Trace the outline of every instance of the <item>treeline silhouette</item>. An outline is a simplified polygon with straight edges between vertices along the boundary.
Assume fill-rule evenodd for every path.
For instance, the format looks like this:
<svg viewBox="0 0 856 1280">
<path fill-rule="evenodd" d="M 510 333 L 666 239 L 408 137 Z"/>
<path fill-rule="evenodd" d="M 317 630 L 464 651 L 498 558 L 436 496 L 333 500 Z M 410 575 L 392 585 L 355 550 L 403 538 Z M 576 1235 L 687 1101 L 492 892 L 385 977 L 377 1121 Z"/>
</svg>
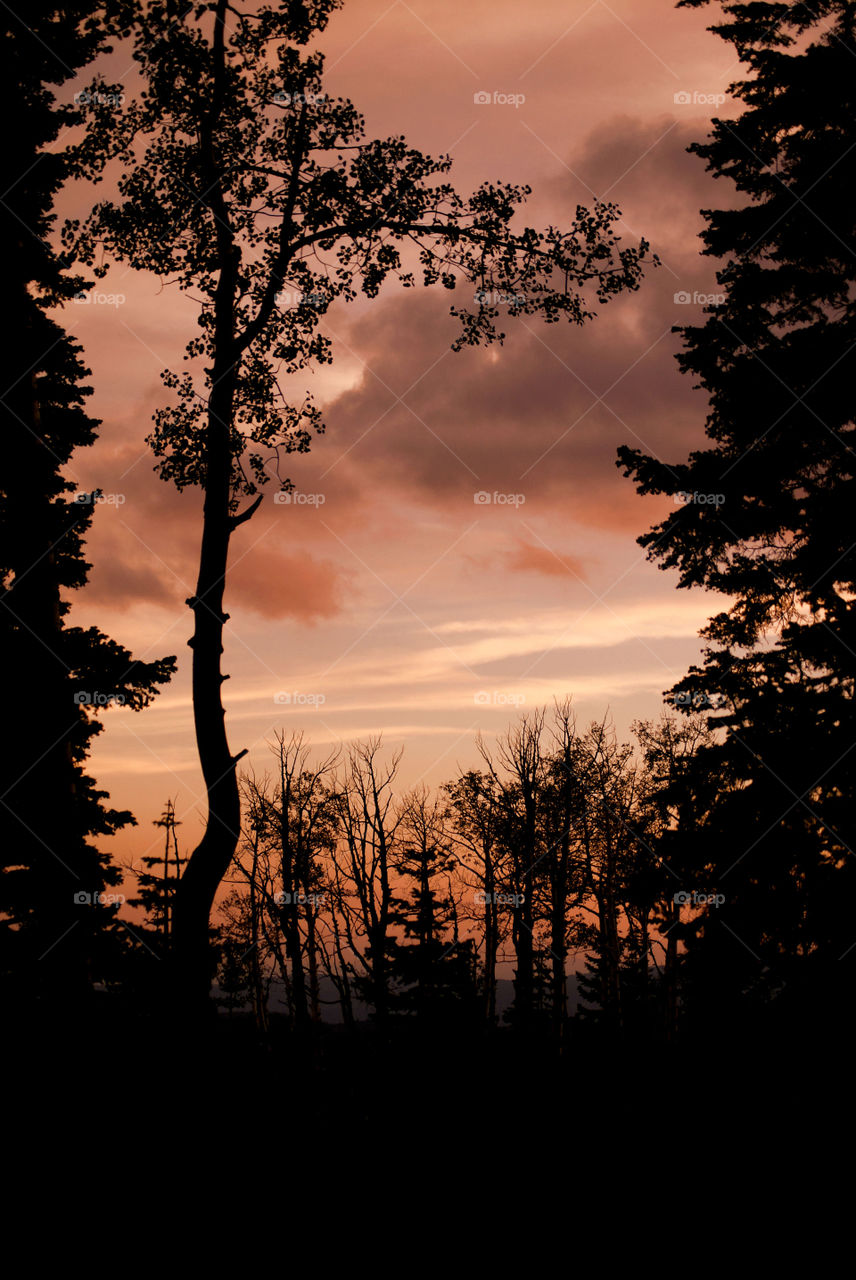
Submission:
<svg viewBox="0 0 856 1280">
<path fill-rule="evenodd" d="M 767 964 L 757 932 L 747 930 L 743 880 L 735 872 L 754 837 L 751 830 L 725 844 L 721 821 L 742 786 L 724 770 L 711 714 L 693 710 L 633 724 L 634 744 L 622 743 L 607 719 L 579 731 L 569 701 L 522 714 L 494 743 L 477 739 L 481 763 L 433 790 L 422 784 L 402 794 L 396 787 L 401 757 L 375 737 L 317 759 L 301 733 L 276 735 L 270 772 L 242 776 L 244 823 L 225 894 L 219 905 L 211 961 L 221 1010 L 250 1015 L 256 1031 L 267 1032 L 278 1019 L 298 1033 L 329 1020 L 351 1027 L 366 1020 L 385 1033 L 401 1028 L 506 1027 L 561 1045 L 581 1023 L 589 1035 L 672 1042 L 687 1028 L 716 1024 L 723 1031 L 802 982 L 806 954 L 800 945 L 788 953 L 777 938 L 775 966 Z M 163 856 L 149 858 L 134 905 L 146 907 L 147 925 L 135 925 L 137 983 L 142 992 L 155 990 L 171 945 L 170 910 L 181 864 L 171 804 L 159 822 L 166 830 Z M 513 998 L 503 1013 L 498 1006 L 501 975 L 512 978 Z M 569 1003 L 569 982 L 579 997 L 575 1011 Z"/>
<path fill-rule="evenodd" d="M 513 1002 L 504 1019 L 518 1030 L 542 1029 L 561 1042 L 568 1024 L 568 980 L 574 956 L 583 962 L 581 1015 L 616 1028 L 647 1025 L 668 1036 L 676 1030 L 684 875 L 661 864 L 666 801 L 658 768 L 669 767 L 672 787 L 685 786 L 689 762 L 711 734 L 697 721 L 682 728 L 673 718 L 636 728 L 646 754 L 639 758 L 603 722 L 578 733 L 568 704 L 522 716 L 492 747 L 480 742 L 481 769 L 466 771 L 433 792 L 423 785 L 399 797 L 394 789 L 401 753 L 387 755 L 378 739 L 350 746 L 342 763 L 331 757 L 314 766 L 300 735 L 277 738 L 276 767 L 269 776 L 244 778 L 246 822 L 221 926 L 220 990 L 250 1000 L 258 1026 L 266 1026 L 271 978 L 278 978 L 293 1026 L 322 1018 L 322 988 L 332 991 L 342 1021 L 353 1024 L 357 998 L 379 1025 L 412 1018 L 422 1027 L 443 1022 L 496 1024 L 499 968 L 513 971 Z"/>
</svg>

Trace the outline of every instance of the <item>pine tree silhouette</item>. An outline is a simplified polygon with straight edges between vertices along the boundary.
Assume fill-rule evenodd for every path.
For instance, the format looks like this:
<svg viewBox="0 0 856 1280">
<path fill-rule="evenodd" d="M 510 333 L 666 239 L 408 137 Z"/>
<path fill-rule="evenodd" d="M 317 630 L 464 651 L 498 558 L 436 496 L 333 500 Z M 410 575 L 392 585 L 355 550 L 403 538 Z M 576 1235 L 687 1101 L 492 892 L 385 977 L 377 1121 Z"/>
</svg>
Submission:
<svg viewBox="0 0 856 1280">
<path fill-rule="evenodd" d="M 67 626 L 68 593 L 85 586 L 88 570 L 82 543 L 94 510 L 93 494 L 71 495 L 76 486 L 63 475 L 78 449 L 94 442 L 97 424 L 83 409 L 88 390 L 79 348 L 47 312 L 85 287 L 49 245 L 54 196 L 74 166 L 68 151 L 49 149 L 63 128 L 80 117 L 73 105 L 57 105 L 51 86 L 60 86 L 105 44 L 104 28 L 89 18 L 87 6 L 74 4 L 12 15 L 8 24 L 6 69 L 0 83 L 3 118 L 16 124 L 7 133 L 7 191 L 0 209 L 0 222 L 8 249 L 4 277 L 9 325 L 1 406 L 4 443 L 0 503 L 0 637 L 7 723 L 0 755 L 2 871 L 0 875 L 0 970 L 14 998 L 78 999 L 119 960 L 119 932 L 110 926 L 118 906 L 104 899 L 120 876 L 92 841 L 134 821 L 130 813 L 111 809 L 84 767 L 92 738 L 102 730 L 96 714 L 107 706 L 145 707 L 175 667 L 174 658 L 142 663 L 96 629 Z"/>
<path fill-rule="evenodd" d="M 175 817 L 175 802 L 168 798 L 161 816 L 153 821 L 153 825 L 164 831 L 164 845 L 161 853 L 142 856 L 141 863 L 146 870 L 136 872 L 138 888 L 137 896 L 129 900 L 129 905 L 143 907 L 147 916 L 147 944 L 155 947 L 159 955 L 164 956 L 169 952 L 172 940 L 172 913 L 176 890 L 186 858 L 179 852 L 177 828 L 183 824 Z"/>
<path fill-rule="evenodd" d="M 820 5 L 726 4 L 715 33 L 733 45 L 747 75 L 731 89 L 743 109 L 737 117 L 715 122 L 709 141 L 692 146 L 715 176 L 729 178 L 745 201 L 739 206 L 705 213 L 704 252 L 718 260 L 722 299 L 701 324 L 683 327 L 682 368 L 709 394 L 708 446 L 672 464 L 623 448 L 618 460 L 642 492 L 676 495 L 678 502 L 669 518 L 638 540 L 663 567 L 678 569 L 680 586 L 704 586 L 734 600 L 705 627 L 705 656 L 671 692 L 688 709 L 697 697 L 717 701 L 710 722 L 725 731 L 722 744 L 702 753 L 701 766 L 726 781 L 709 822 L 718 848 L 706 869 L 727 896 L 724 909 L 704 912 L 690 937 L 697 991 L 720 1008 L 771 1003 L 783 991 L 804 991 L 804 1008 L 846 981 L 840 958 L 852 944 L 851 904 L 856 890 L 856 789 L 851 759 L 856 736 L 856 546 L 853 539 L 856 429 L 852 393 L 856 365 L 856 245 L 852 195 L 856 178 L 856 5 L 837 0 Z M 711 851 L 699 849 L 700 870 Z"/>
</svg>

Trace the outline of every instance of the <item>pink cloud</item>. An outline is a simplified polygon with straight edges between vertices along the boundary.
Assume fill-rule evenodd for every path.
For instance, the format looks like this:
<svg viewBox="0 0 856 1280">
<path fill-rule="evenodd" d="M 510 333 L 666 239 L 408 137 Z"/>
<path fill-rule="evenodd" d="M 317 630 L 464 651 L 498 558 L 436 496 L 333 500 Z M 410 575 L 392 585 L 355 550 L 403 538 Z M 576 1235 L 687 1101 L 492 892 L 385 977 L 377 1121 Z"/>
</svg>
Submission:
<svg viewBox="0 0 856 1280">
<path fill-rule="evenodd" d="M 515 571 L 536 573 L 558 577 L 569 577 L 575 580 L 586 580 L 586 573 L 581 559 L 572 555 L 558 553 L 547 547 L 534 545 L 520 540 L 514 552 L 508 554 L 506 562 L 508 568 Z"/>
</svg>

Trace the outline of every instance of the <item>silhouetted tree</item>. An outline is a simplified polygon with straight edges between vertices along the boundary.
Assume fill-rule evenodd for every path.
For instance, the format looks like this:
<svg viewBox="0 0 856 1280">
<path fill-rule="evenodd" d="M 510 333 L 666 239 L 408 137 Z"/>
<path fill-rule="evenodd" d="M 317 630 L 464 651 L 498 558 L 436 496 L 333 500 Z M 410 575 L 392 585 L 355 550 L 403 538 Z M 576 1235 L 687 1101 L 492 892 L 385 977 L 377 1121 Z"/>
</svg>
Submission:
<svg viewBox="0 0 856 1280">
<path fill-rule="evenodd" d="M 503 887 L 502 898 L 510 901 L 512 936 L 516 959 L 513 1014 L 516 1026 L 529 1029 L 536 1003 L 535 893 L 538 869 L 545 856 L 546 759 L 543 739 L 545 712 L 540 708 L 529 714 L 525 714 L 498 739 L 495 758 L 482 739 L 478 740 L 479 751 L 501 798 L 502 808 L 502 838 L 506 852 L 507 883 Z"/>
<path fill-rule="evenodd" d="M 657 931 L 648 949 L 660 978 L 661 1024 L 666 1040 L 675 1040 L 678 1028 L 679 1000 L 682 994 L 682 949 L 707 927 L 716 928 L 720 895 L 713 879 L 721 848 L 720 838 L 710 824 L 711 809 L 720 801 L 728 782 L 717 768 L 716 740 L 705 715 L 699 712 L 683 717 L 664 713 L 658 721 L 638 721 L 632 727 L 643 758 L 642 805 L 645 816 L 645 836 L 641 867 L 633 887 L 649 909 Z"/>
<path fill-rule="evenodd" d="M 584 916 L 593 917 L 593 923 L 580 925 L 576 937 L 587 947 L 586 968 L 579 979 L 580 994 L 594 1006 L 592 1012 L 612 1033 L 624 1029 L 627 1000 L 624 980 L 627 963 L 634 969 L 640 962 L 638 942 L 628 928 L 627 903 L 631 878 L 639 865 L 640 852 L 638 771 L 631 746 L 619 742 L 610 721 L 593 722 L 580 741 L 584 800 L 581 812 L 581 831 L 586 885 L 592 905 L 580 904 Z M 640 960 L 647 965 L 647 954 Z"/>
<path fill-rule="evenodd" d="M 338 890 L 336 904 L 348 954 L 347 959 L 356 991 L 371 1004 L 378 1024 L 385 1026 L 391 1010 L 393 938 L 393 868 L 401 816 L 395 812 L 393 786 L 402 752 L 395 753 L 388 765 L 380 762 L 381 738 L 353 745 L 348 752 L 347 770 L 336 786 L 339 838 L 336 848 L 334 882 Z"/>
<path fill-rule="evenodd" d="M 721 845 L 709 871 L 729 901 L 702 932 L 711 989 L 730 1001 L 771 999 L 785 984 L 818 989 L 844 980 L 839 959 L 852 942 L 850 910 L 854 892 L 854 680 L 856 676 L 856 548 L 852 534 L 855 493 L 853 384 L 856 367 L 856 247 L 852 194 L 856 177 L 856 4 L 821 0 L 813 5 L 726 3 L 716 33 L 731 44 L 749 74 L 730 89 L 743 107 L 736 119 L 714 121 L 710 140 L 692 147 L 716 177 L 729 178 L 745 201 L 739 208 L 705 212 L 704 252 L 718 259 L 723 304 L 709 309 L 704 324 L 684 327 L 680 365 L 709 394 L 708 445 L 675 465 L 622 448 L 618 460 L 643 492 L 683 496 L 672 514 L 639 541 L 663 567 L 678 569 L 680 587 L 703 586 L 731 597 L 732 604 L 707 625 L 704 659 L 673 692 L 720 699 L 723 707 L 712 723 L 726 730 L 721 745 L 702 752 L 706 768 L 729 780 L 713 818 Z"/>
<path fill-rule="evenodd" d="M 141 906 L 146 912 L 150 935 L 149 942 L 156 942 L 160 953 L 164 955 L 168 952 L 172 935 L 172 912 L 176 888 L 186 859 L 180 855 L 177 837 L 177 828 L 183 824 L 176 818 L 174 800 L 167 799 L 162 815 L 152 823 L 163 830 L 164 842 L 162 851 L 157 854 L 146 854 L 141 857 L 141 864 L 147 870 L 139 871 L 132 868 L 137 880 L 138 890 L 137 896 L 129 900 L 129 906 Z"/>
<path fill-rule="evenodd" d="M 500 948 L 507 934 L 508 912 L 500 905 L 507 874 L 507 850 L 500 837 L 503 818 L 499 785 L 490 773 L 471 770 L 443 787 L 449 805 L 451 836 L 458 863 L 458 876 L 464 886 L 465 896 L 473 905 L 469 911 L 463 906 L 460 914 L 475 925 L 481 948 L 482 1014 L 489 1025 L 496 1021 L 497 963 Z"/>
<path fill-rule="evenodd" d="M 319 917 L 317 939 L 322 970 L 331 983 L 336 993 L 344 1025 L 351 1027 L 355 1024 L 354 993 L 355 965 L 349 957 L 348 946 L 349 919 L 346 888 L 346 879 L 335 856 L 328 860 L 324 884 L 324 910 Z"/>
<path fill-rule="evenodd" d="M 147 705 L 175 667 L 173 658 L 143 663 L 98 630 L 67 626 L 68 593 L 84 587 L 89 569 L 83 546 L 98 494 L 72 494 L 76 486 L 64 473 L 78 449 L 93 444 L 98 423 L 83 410 L 88 391 L 80 349 L 49 314 L 87 287 L 50 245 L 54 198 L 64 182 L 78 171 L 73 151 L 57 143 L 64 130 L 81 121 L 81 106 L 57 103 L 57 90 L 106 45 L 106 25 L 80 3 L 4 8 L 5 63 L 0 85 L 0 103 L 7 126 L 1 224 L 7 250 L 4 274 L 7 319 L 2 402 L 3 451 L 0 490 L 0 629 L 7 729 L 2 741 L 0 824 L 3 869 L 0 875 L 0 968 L 18 993 L 41 994 L 56 1000 L 83 991 L 110 967 L 105 947 L 116 905 L 105 903 L 106 890 L 118 883 L 119 874 L 93 842 L 135 821 L 129 812 L 113 810 L 84 768 L 93 737 L 102 730 L 97 714 L 118 703 L 136 711 Z"/>
<path fill-rule="evenodd" d="M 268 1020 L 261 1001 L 267 1001 L 271 972 L 276 972 L 284 987 L 291 1021 L 298 1030 L 321 1017 L 319 918 L 325 891 L 325 873 L 337 833 L 337 813 L 334 793 L 327 781 L 339 752 L 313 765 L 302 733 L 278 733 L 272 749 L 276 758 L 276 775 L 260 779 L 253 775 L 242 778 L 245 814 L 244 833 L 233 863 L 236 887 L 223 903 L 228 936 L 241 942 L 246 956 L 256 1023 L 263 1029 Z"/>
<path fill-rule="evenodd" d="M 392 922 L 401 932 L 394 949 L 391 970 L 394 1009 L 415 1017 L 419 1024 L 474 1016 L 477 996 L 476 954 L 473 939 L 460 937 L 457 900 L 452 878 L 456 865 L 445 806 L 438 795 L 431 796 L 424 784 L 405 798 L 402 804 L 394 866 L 400 888 L 393 898 Z"/>
<path fill-rule="evenodd" d="M 304 745 L 302 732 L 286 740 L 284 733 L 277 736 L 278 786 L 268 814 L 273 826 L 278 862 L 278 918 L 290 967 L 290 996 L 295 1024 L 299 1027 L 320 1018 L 317 928 L 318 907 L 323 897 L 323 871 L 321 857 L 332 853 L 336 835 L 335 795 L 326 781 L 339 753 L 335 752 L 315 767 L 309 767 L 309 749 Z"/>
<path fill-rule="evenodd" d="M 217 938 L 217 967 L 216 971 L 218 992 L 215 1002 L 231 1016 L 237 1011 L 242 1011 L 248 1003 L 252 1004 L 256 982 L 255 973 L 256 961 L 252 951 L 244 947 L 241 932 L 234 927 L 234 916 L 230 922 L 232 927 L 221 930 Z"/>
<path fill-rule="evenodd" d="M 545 788 L 545 847 L 542 878 L 549 929 L 549 950 L 552 972 L 550 987 L 552 1020 L 554 1037 L 559 1043 L 563 1039 L 567 1020 L 567 971 L 570 913 L 579 908 L 589 888 L 583 851 L 582 826 L 585 797 L 585 776 L 584 755 L 577 733 L 570 700 L 556 703 L 552 726 L 553 746 L 547 757 Z"/>
<path fill-rule="evenodd" d="M 246 978 L 244 985 L 257 1028 L 264 1031 L 268 1025 L 268 1001 L 273 977 L 277 974 L 284 985 L 288 1004 L 291 1010 L 290 971 L 280 925 L 278 878 L 282 858 L 277 853 L 276 788 L 268 776 L 261 779 L 252 774 L 243 778 L 241 783 L 244 818 L 242 837 L 233 862 L 234 876 L 226 882 L 232 887 L 218 906 L 220 940 L 229 944 L 221 954 L 217 985 L 228 983 L 237 972 L 234 958 L 239 958 Z"/>
<path fill-rule="evenodd" d="M 270 936 L 266 927 L 268 916 L 267 909 L 274 900 L 268 841 L 270 818 L 266 797 L 258 790 L 249 778 L 245 783 L 247 800 L 244 844 L 237 854 L 240 869 L 247 877 L 247 891 L 243 899 L 237 890 L 239 910 L 242 905 L 249 926 L 243 930 L 249 952 L 250 996 L 255 1024 L 263 1032 L 269 1027 L 268 1006 L 272 968 L 269 962 Z M 241 861 L 241 853 L 249 854 L 247 862 Z"/>
</svg>

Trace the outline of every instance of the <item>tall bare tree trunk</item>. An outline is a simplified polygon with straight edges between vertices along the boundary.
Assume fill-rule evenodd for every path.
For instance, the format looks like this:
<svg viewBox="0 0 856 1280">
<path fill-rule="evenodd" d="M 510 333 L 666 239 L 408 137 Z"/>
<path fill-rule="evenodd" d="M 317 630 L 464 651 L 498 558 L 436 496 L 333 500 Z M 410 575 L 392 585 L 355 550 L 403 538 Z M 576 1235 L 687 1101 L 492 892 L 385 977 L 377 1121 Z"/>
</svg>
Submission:
<svg viewBox="0 0 856 1280">
<path fill-rule="evenodd" d="M 245 751 L 233 758 L 228 745 L 221 694 L 223 629 L 228 617 L 222 609 L 230 539 L 233 529 L 251 515 L 258 502 L 240 517 L 231 516 L 233 457 L 232 430 L 240 352 L 235 340 L 236 300 L 240 259 L 224 195 L 214 139 L 225 91 L 225 17 L 228 0 L 217 0 L 213 41 L 214 82 L 210 109 L 200 129 L 199 150 L 203 177 L 208 185 L 204 196 L 216 224 L 216 267 L 219 273 L 214 302 L 214 357 L 206 427 L 203 526 L 196 594 L 187 601 L 194 614 L 194 635 L 188 643 L 192 649 L 192 690 L 196 743 L 207 794 L 207 820 L 205 834 L 188 861 L 176 895 L 175 932 L 178 991 L 182 1004 L 201 1010 L 206 1006 L 213 968 L 209 939 L 209 919 L 216 892 L 232 861 L 240 835 L 240 798 L 235 766 Z"/>
<path fill-rule="evenodd" d="M 188 643 L 192 649 L 192 690 L 196 743 L 207 794 L 207 823 L 204 835 L 188 861 L 177 891 L 175 907 L 175 941 L 179 998 L 193 1006 L 203 1006 L 207 1000 L 213 968 L 209 942 L 209 919 L 216 892 L 231 863 L 240 836 L 240 799 L 235 767 L 244 752 L 232 756 L 228 743 L 221 695 L 223 630 L 228 617 L 222 610 L 230 537 L 236 522 L 230 515 L 232 464 L 230 433 L 234 403 L 235 365 L 232 338 L 238 255 L 231 241 L 220 255 L 221 269 L 216 300 L 217 356 L 214 367 L 206 433 L 207 460 L 201 550 L 196 594 L 187 602 L 194 615 L 194 635 Z"/>
</svg>

